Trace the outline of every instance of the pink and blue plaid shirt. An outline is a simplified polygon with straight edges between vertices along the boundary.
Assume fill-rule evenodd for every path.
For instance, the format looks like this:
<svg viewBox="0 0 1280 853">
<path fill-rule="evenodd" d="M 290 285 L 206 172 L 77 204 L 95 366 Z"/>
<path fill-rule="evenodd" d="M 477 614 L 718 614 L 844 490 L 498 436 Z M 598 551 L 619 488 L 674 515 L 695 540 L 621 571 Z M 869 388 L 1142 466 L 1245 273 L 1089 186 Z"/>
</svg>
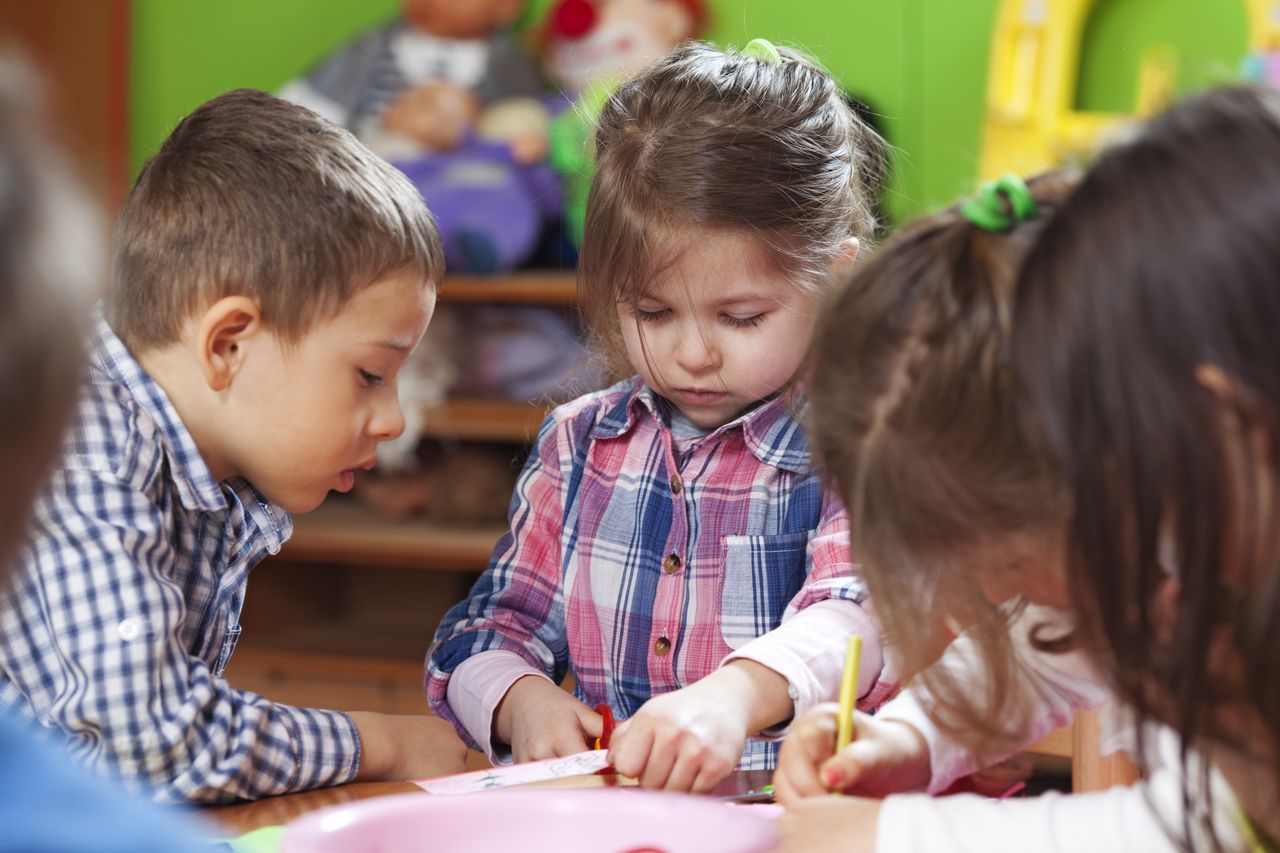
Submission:
<svg viewBox="0 0 1280 853">
<path fill-rule="evenodd" d="M 576 696 L 590 706 L 607 702 L 619 719 L 631 716 L 649 697 L 684 687 L 710 674 L 729 656 L 751 657 L 751 644 L 769 643 L 768 634 L 815 602 L 838 599 L 857 609 L 868 593 L 850 558 L 847 512 L 812 469 L 808 441 L 787 397 L 776 398 L 680 449 L 673 444 L 670 426 L 671 404 L 635 378 L 557 408 L 546 420 L 517 485 L 510 509 L 510 531 L 499 540 L 490 565 L 465 600 L 446 613 L 427 658 L 426 692 L 434 712 L 454 723 L 467 740 L 476 743 L 447 702 L 448 682 L 455 669 L 472 656 L 497 649 L 513 652 L 557 682 L 572 672 Z M 770 768 L 776 760 L 776 741 L 749 740 L 740 766 Z M 877 685 L 862 703 L 877 704 L 892 687 Z M 843 653 L 845 636 L 832 636 L 830 652 L 837 660 Z M 823 685 L 833 698 L 838 684 Z"/>
</svg>

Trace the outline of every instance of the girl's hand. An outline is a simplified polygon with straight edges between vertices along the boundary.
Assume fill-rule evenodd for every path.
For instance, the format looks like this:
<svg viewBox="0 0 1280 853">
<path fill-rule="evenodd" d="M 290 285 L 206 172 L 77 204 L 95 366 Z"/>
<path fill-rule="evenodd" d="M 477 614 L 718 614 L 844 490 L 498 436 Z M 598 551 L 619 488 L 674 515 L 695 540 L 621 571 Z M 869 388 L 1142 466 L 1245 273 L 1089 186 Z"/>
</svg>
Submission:
<svg viewBox="0 0 1280 853">
<path fill-rule="evenodd" d="M 494 731 L 497 741 L 510 744 L 515 763 L 570 755 L 589 750 L 602 729 L 602 718 L 573 696 L 544 678 L 533 676 L 525 676 L 517 680 L 506 693 L 494 714 Z"/>
<path fill-rule="evenodd" d="M 838 705 L 827 703 L 813 708 L 797 719 L 783 744 L 774 778 L 778 801 L 789 806 L 802 799 L 827 794 L 836 790 L 868 796 L 880 797 L 893 793 L 925 789 L 930 781 L 930 758 L 926 741 L 914 727 L 904 722 L 880 719 L 855 712 L 854 739 L 839 755 L 835 753 Z"/>
<path fill-rule="evenodd" d="M 711 676 L 680 690 L 651 698 L 636 714 L 614 731 L 611 739 L 610 761 L 618 773 L 638 779 L 642 787 L 675 791 L 707 793 L 731 772 L 736 765 L 748 735 L 747 709 L 716 694 Z"/>
<path fill-rule="evenodd" d="M 810 799 L 790 805 L 778 821 L 783 835 L 782 852 L 787 853 L 871 853 L 875 850 L 878 813 L 881 804 L 879 800 L 846 797 L 838 798 L 827 797 L 819 799 Z"/>
</svg>

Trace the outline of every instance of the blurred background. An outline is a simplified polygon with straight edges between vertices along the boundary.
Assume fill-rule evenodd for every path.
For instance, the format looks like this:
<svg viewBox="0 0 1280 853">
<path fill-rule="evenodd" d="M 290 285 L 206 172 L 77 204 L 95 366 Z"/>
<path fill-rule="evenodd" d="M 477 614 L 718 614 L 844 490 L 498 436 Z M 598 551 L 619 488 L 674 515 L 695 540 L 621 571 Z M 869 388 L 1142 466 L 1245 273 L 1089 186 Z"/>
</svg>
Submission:
<svg viewBox="0 0 1280 853">
<path fill-rule="evenodd" d="M 1176 89 L 1181 91 L 1236 76 L 1249 44 L 1248 3 L 1243 0 L 1103 0 L 1067 3 L 1040 0 L 1019 5 L 983 0 L 709 0 L 703 36 L 719 43 L 740 44 L 758 35 L 808 50 L 881 116 L 883 132 L 898 150 L 887 205 L 895 221 L 943 203 L 972 186 L 979 158 L 989 57 L 1000 6 L 1024 5 L 1049 17 L 1053 6 L 1084 8 L 1087 14 L 1074 56 L 1079 68 L 1074 101 L 1080 109 L 1123 113 L 1133 111 L 1144 49 L 1164 44 L 1177 54 Z M 7 0 L 0 14 L 0 31 L 36 58 L 49 78 L 64 130 L 94 188 L 108 201 L 118 201 L 127 182 L 180 116 L 204 100 L 230 88 L 246 86 L 277 90 L 354 37 L 401 14 L 401 0 L 222 0 L 216 3 L 170 0 Z M 519 11 L 517 30 L 529 34 L 545 21 L 553 0 L 531 0 Z M 454 0 L 459 6 L 484 0 Z"/>
</svg>

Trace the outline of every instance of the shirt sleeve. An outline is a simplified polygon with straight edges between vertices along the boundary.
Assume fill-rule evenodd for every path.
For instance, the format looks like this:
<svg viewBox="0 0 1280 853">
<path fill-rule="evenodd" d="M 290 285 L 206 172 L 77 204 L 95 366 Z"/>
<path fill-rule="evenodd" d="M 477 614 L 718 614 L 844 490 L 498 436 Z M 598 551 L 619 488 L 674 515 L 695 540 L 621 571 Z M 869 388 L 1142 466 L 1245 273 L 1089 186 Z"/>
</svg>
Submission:
<svg viewBox="0 0 1280 853">
<path fill-rule="evenodd" d="M 1068 795 L 1052 792 L 1033 797 L 995 800 L 971 794 L 938 797 L 916 794 L 890 796 L 883 801 L 877 825 L 876 850 L 897 853 L 994 853 L 1034 850 L 1049 853 L 1125 853 L 1136 850 L 1164 853 L 1184 849 L 1177 841 L 1184 830 L 1183 780 L 1187 781 L 1192 805 L 1190 849 L 1219 849 L 1204 829 L 1207 821 L 1224 852 L 1250 849 L 1235 818 L 1239 813 L 1238 803 L 1223 777 L 1193 750 L 1184 766 L 1177 734 L 1164 726 L 1154 726 L 1149 736 L 1151 766 L 1148 777 L 1132 786 L 1115 786 L 1104 791 Z"/>
<path fill-rule="evenodd" d="M 458 719 L 458 725 L 468 733 L 472 741 L 480 745 L 492 764 L 508 763 L 512 758 L 510 749 L 504 744 L 496 744 L 491 737 L 494 711 L 504 695 L 516 681 L 528 675 L 550 680 L 541 670 L 532 667 L 521 657 L 508 651 L 494 650 L 480 653 L 463 661 L 454 671 L 448 682 L 446 693 L 449 708 Z"/>
<path fill-rule="evenodd" d="M 519 656 L 532 668 L 559 683 L 568 669 L 568 649 L 560 572 L 562 512 L 559 433 L 554 420 L 549 416 L 517 482 L 509 512 L 509 529 L 499 540 L 489 566 L 464 600 L 446 613 L 427 656 L 426 695 L 433 712 L 452 723 L 469 745 L 491 753 L 493 747 L 475 739 L 449 703 L 449 682 L 457 667 L 471 657 L 487 651 L 504 650 Z"/>
<path fill-rule="evenodd" d="M 1136 850 L 1173 853 L 1176 849 L 1149 807 L 1140 786 L 1114 788 L 1096 793 L 1065 795 L 1055 792 L 1021 799 L 995 800 L 971 794 L 935 797 L 920 794 L 898 795 L 885 799 L 880 810 L 876 838 L 876 850 L 898 853 L 1021 853 L 1030 849 L 1049 853 L 1125 853 Z"/>
<path fill-rule="evenodd" d="M 98 470 L 64 469 L 56 473 L 38 511 L 31 543 L 21 557 L 0 629 L 1 703 L 23 707 L 64 734 L 74 755 L 104 765 L 132 790 L 149 790 L 157 801 L 210 803 L 267 796 L 349 781 L 359 767 L 360 745 L 356 729 L 346 714 L 275 704 L 254 693 L 233 689 L 202 659 L 188 652 L 202 625 L 201 615 L 188 613 L 183 590 L 175 575 L 176 553 L 164 511 L 130 486 Z"/>
<path fill-rule="evenodd" d="M 725 658 L 722 664 L 741 659 L 756 661 L 786 678 L 796 717 L 817 703 L 837 699 L 848 636 L 855 633 L 863 637 L 858 690 L 861 709 L 877 707 L 896 687 L 892 674 L 885 669 L 880 629 L 872 613 L 865 606 L 868 591 L 850 552 L 849 519 L 841 502 L 831 492 L 825 493 L 821 521 L 807 548 L 808 573 L 804 585 L 788 605 L 779 627 L 746 644 Z M 786 729 L 778 728 L 762 733 L 767 737 L 780 736 Z"/>
<path fill-rule="evenodd" d="M 1023 661 L 1022 676 L 1014 683 L 1022 695 L 1003 698 L 1007 708 L 1026 701 L 1033 710 L 1026 744 L 1032 743 L 1054 730 L 1070 723 L 1077 709 L 1097 707 L 1107 700 L 1110 692 L 1097 679 L 1083 653 L 1072 652 L 1057 654 L 1041 651 L 1031 644 L 1032 629 L 1041 625 L 1061 624 L 1070 615 L 1049 608 L 1027 606 L 1010 627 L 1013 648 Z M 934 725 L 926 712 L 927 694 L 918 682 L 910 685 L 880 709 L 877 717 L 909 723 L 921 733 L 929 747 L 932 777 L 927 793 L 936 793 L 947 789 L 955 780 L 981 769 L 978 760 L 968 747 L 945 734 Z M 967 637 L 961 635 L 947 650 L 935 665 L 945 667 L 976 683 L 982 683 L 981 659 Z M 992 756 L 991 763 L 1005 757 Z"/>
</svg>

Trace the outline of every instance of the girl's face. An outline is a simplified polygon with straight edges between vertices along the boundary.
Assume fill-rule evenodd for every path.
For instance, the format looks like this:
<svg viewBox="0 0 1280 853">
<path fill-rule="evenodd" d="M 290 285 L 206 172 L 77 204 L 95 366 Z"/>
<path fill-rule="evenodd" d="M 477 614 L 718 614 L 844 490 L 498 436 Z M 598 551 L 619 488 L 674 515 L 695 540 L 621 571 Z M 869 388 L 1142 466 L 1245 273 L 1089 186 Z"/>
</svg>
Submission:
<svg viewBox="0 0 1280 853">
<path fill-rule="evenodd" d="M 815 297 L 769 267 L 753 239 L 732 232 L 704 231 L 695 235 L 676 263 L 665 269 L 650 289 L 633 304 L 619 302 L 617 309 L 629 362 L 645 381 L 699 427 L 713 430 L 789 384 L 804 360 L 814 325 Z"/>
<path fill-rule="evenodd" d="M 977 582 L 985 597 L 992 605 L 999 605 L 1020 596 L 1033 604 L 1067 610 L 1074 605 L 1066 581 L 1063 531 L 1058 529 L 1039 537 L 1012 537 L 1007 540 L 981 549 L 971 562 L 975 567 Z"/>
</svg>

